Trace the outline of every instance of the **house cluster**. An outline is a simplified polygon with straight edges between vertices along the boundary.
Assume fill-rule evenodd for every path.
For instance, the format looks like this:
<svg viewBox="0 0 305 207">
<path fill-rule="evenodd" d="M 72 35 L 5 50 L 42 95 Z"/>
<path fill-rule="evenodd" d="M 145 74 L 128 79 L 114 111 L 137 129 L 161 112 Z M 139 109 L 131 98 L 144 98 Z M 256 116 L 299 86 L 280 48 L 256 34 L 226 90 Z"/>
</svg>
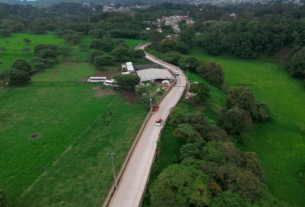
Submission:
<svg viewBox="0 0 305 207">
<path fill-rule="evenodd" d="M 162 19 L 157 19 L 157 25 L 159 26 L 162 25 L 160 24 L 171 25 L 175 32 L 177 33 L 181 32 L 180 31 L 178 23 L 183 19 L 185 19 L 187 22 L 187 24 L 191 23 L 192 19 L 191 21 L 188 16 L 184 16 L 174 15 L 173 16 L 165 17 L 167 16 L 162 16 Z M 162 32 L 161 28 L 157 28 L 157 31 Z"/>
</svg>

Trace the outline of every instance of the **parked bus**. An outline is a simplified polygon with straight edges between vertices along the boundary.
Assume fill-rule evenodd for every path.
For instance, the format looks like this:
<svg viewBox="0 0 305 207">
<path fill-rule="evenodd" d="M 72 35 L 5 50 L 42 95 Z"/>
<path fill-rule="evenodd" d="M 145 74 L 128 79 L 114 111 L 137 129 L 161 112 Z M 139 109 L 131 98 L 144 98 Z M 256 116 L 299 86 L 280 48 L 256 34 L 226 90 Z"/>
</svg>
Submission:
<svg viewBox="0 0 305 207">
<path fill-rule="evenodd" d="M 163 122 L 162 116 L 159 116 L 157 120 L 156 119 L 156 124 L 157 126 L 161 126 Z"/>
<path fill-rule="evenodd" d="M 105 82 L 107 78 L 105 77 L 91 77 L 86 81 L 89 82 Z"/>
</svg>

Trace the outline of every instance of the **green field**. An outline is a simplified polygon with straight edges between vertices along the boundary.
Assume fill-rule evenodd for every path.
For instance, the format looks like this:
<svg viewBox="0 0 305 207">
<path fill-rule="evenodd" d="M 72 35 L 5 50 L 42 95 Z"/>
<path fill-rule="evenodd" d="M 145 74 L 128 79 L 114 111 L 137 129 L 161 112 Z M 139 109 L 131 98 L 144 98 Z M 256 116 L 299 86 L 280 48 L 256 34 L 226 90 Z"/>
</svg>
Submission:
<svg viewBox="0 0 305 207">
<path fill-rule="evenodd" d="M 236 87 L 244 84 L 252 90 L 257 100 L 267 103 L 274 121 L 256 124 L 255 128 L 246 139 L 244 145 L 240 146 L 244 151 L 256 151 L 261 161 L 265 173 L 270 191 L 277 198 L 299 206 L 304 206 L 305 196 L 305 187 L 298 180 L 298 174 L 305 171 L 305 116 L 305 109 L 303 105 L 305 101 L 305 91 L 300 80 L 291 78 L 285 68 L 272 59 L 250 60 L 241 60 L 226 56 L 220 56 L 216 57 L 210 56 L 200 49 L 197 48 L 192 50 L 190 55 L 207 61 L 211 59 L 221 64 L 225 75 L 225 81 L 232 87 Z"/>
<path fill-rule="evenodd" d="M 13 86 L 7 89 L 0 85 L 0 158 L 0 183 L 6 187 L 12 206 L 39 207 L 63 201 L 78 206 L 101 206 L 104 199 L 113 181 L 112 167 L 109 152 L 115 152 L 115 169 L 117 173 L 149 109 L 141 104 L 126 104 L 131 98 L 128 93 L 123 94 L 110 89 L 97 90 L 102 84 L 91 84 L 79 81 L 98 72 L 89 62 L 62 62 L 49 69 L 44 70 L 34 75 L 29 83 L 21 87 Z M 28 60 L 34 57 L 33 49 L 29 55 L 11 52 L 26 46 L 24 42 L 18 43 L 18 39 L 28 38 L 36 41 L 30 47 L 40 43 L 46 43 L 57 44 L 64 41 L 56 36 L 50 34 L 42 35 L 23 34 L 19 33 L 7 38 L 0 38 L 0 45 L 6 40 L 5 46 L 9 51 L 0 55 L 2 64 L 1 69 L 8 69 L 15 58 L 24 58 Z M 86 60 L 88 51 L 81 52 L 74 46 L 74 51 L 65 59 L 72 60 Z M 121 63 L 114 62 L 111 66 L 107 66 L 105 71 L 112 72 L 121 67 Z M 88 46 L 93 37 L 84 35 L 82 42 Z M 125 40 L 132 48 L 141 41 L 137 40 Z M 108 116 L 111 111 L 114 116 Z"/>
</svg>

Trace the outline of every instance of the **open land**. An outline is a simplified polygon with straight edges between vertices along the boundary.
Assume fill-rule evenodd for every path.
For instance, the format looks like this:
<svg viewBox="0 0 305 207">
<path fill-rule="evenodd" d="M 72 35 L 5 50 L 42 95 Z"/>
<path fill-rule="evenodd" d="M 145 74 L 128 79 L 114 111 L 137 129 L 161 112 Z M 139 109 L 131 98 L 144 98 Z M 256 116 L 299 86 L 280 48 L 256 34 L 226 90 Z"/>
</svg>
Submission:
<svg viewBox="0 0 305 207">
<path fill-rule="evenodd" d="M 117 62 L 100 70 L 95 69 L 89 62 L 70 62 L 61 60 L 74 60 L 79 61 L 87 59 L 87 51 L 78 51 L 77 46 L 73 46 L 71 54 L 65 58 L 59 57 L 62 62 L 49 69 L 40 72 L 32 76 L 32 81 L 23 86 L 12 86 L 8 89 L 0 86 L 0 131 L 1 135 L 0 144 L 0 154 L 1 158 L 0 167 L 0 181 L 6 188 L 13 206 L 41 207 L 52 203 L 65 202 L 80 206 L 100 206 L 113 182 L 113 176 L 110 156 L 107 152 L 115 152 L 114 162 L 117 173 L 149 109 L 141 104 L 140 105 L 134 93 L 126 93 L 103 87 L 99 82 L 90 84 L 85 81 L 90 76 L 104 75 L 109 77 L 120 72 L 121 63 Z M 34 57 L 33 46 L 41 43 L 65 45 L 64 40 L 49 33 L 45 35 L 35 35 L 27 33 L 20 33 L 8 38 L 0 38 L 0 46 L 4 45 L 9 51 L 0 55 L 2 64 L 0 69 L 9 69 L 14 59 L 21 58 L 29 60 Z M 33 49 L 29 54 L 16 53 L 11 50 L 19 50 L 27 46 Z M 90 36 L 84 36 L 79 44 L 89 44 L 94 38 Z M 133 49 L 141 40 L 124 40 Z M 32 39 L 31 43 L 27 45 L 21 40 L 25 38 Z"/>
<path fill-rule="evenodd" d="M 222 64 L 222 68 L 225 74 L 225 80 L 231 87 L 244 86 L 249 87 L 254 94 L 257 100 L 267 104 L 269 107 L 273 120 L 269 122 L 258 123 L 250 134 L 246 138 L 244 144 L 239 144 L 243 151 L 255 151 L 260 159 L 265 173 L 270 191 L 276 198 L 286 201 L 294 205 L 303 206 L 304 202 L 305 186 L 301 184 L 298 178 L 298 174 L 305 171 L 304 159 L 305 157 L 305 120 L 304 116 L 305 112 L 303 105 L 305 101 L 305 91 L 300 80 L 291 78 L 287 71 L 272 58 L 262 58 L 258 60 L 242 60 L 223 55 L 216 57 L 208 55 L 199 48 L 194 48 L 189 55 L 207 61 L 210 59 Z"/>
</svg>

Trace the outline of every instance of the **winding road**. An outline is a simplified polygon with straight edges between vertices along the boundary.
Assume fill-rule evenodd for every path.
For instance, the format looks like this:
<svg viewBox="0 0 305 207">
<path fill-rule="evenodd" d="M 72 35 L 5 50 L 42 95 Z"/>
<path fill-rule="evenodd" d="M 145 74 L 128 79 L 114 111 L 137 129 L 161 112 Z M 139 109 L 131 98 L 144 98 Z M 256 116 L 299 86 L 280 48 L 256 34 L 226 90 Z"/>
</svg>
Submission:
<svg viewBox="0 0 305 207">
<path fill-rule="evenodd" d="M 114 193 L 108 206 L 115 207 L 136 207 L 141 205 L 143 195 L 148 181 L 149 181 L 150 169 L 154 159 L 156 148 L 156 142 L 163 126 L 156 126 L 156 119 L 161 115 L 165 121 L 168 118 L 171 108 L 176 106 L 182 95 L 185 87 L 187 83 L 187 79 L 183 72 L 177 67 L 163 61 L 147 53 L 146 54 L 145 58 L 170 70 L 175 71 L 179 71 L 180 75 L 176 76 L 177 80 L 177 84 L 171 90 L 163 100 L 160 105 L 159 110 L 153 113 L 148 121 L 130 158 L 118 185 L 118 189 Z M 138 49 L 143 49 L 151 43 L 145 43 L 135 48 Z"/>
</svg>

